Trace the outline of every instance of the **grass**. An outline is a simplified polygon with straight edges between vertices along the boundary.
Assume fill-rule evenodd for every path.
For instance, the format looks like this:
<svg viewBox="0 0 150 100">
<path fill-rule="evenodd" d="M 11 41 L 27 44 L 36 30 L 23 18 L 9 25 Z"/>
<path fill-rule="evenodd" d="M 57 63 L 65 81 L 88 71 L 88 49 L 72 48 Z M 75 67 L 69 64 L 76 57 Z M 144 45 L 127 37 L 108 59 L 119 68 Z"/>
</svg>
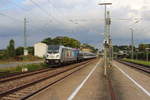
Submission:
<svg viewBox="0 0 150 100">
<path fill-rule="evenodd" d="M 27 56 L 22 56 L 12 57 L 8 58 L 0 59 L 0 64 L 6 64 L 10 62 L 26 62 L 39 61 L 44 60 L 40 58 L 35 56 L 29 55 Z"/>
<path fill-rule="evenodd" d="M 9 62 L 7 61 L 0 60 L 0 64 L 7 64 Z"/>
<path fill-rule="evenodd" d="M 42 63 L 39 64 L 31 64 L 23 65 L 15 67 L 14 67 L 0 68 L 0 76 L 2 76 L 14 73 L 22 72 L 22 68 L 27 68 L 29 72 L 30 71 L 34 71 L 39 69 L 43 69 L 48 67 L 46 64 Z"/>
<path fill-rule="evenodd" d="M 150 60 L 149 62 L 142 60 L 134 60 L 125 58 L 125 59 L 122 60 L 126 61 L 131 62 L 144 65 L 149 66 L 150 66 Z"/>
<path fill-rule="evenodd" d="M 28 61 L 32 61 L 43 60 L 40 58 L 35 56 L 29 55 L 27 56 L 22 56 L 16 57 L 16 60 Z"/>
</svg>

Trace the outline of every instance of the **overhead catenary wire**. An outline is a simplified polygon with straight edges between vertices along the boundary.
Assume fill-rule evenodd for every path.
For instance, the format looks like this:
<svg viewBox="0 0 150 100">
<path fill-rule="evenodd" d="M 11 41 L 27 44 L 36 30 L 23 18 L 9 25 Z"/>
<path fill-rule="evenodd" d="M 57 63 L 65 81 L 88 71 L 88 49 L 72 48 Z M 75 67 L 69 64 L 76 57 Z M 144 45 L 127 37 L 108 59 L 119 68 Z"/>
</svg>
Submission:
<svg viewBox="0 0 150 100">
<path fill-rule="evenodd" d="M 16 18 L 3 13 L 0 13 L 0 16 L 3 16 L 8 18 L 14 21 L 17 21 L 22 22 L 24 21 Z"/>
<path fill-rule="evenodd" d="M 0 16 L 3 16 L 8 18 L 14 21 L 22 22 L 24 21 L 19 19 L 4 13 L 0 12 Z M 26 9 L 20 6 L 13 0 L 6 0 L 9 2 L 14 3 L 12 4 L 16 6 L 14 7 L 21 8 L 23 10 L 24 10 Z"/>
<path fill-rule="evenodd" d="M 44 9 L 36 2 L 32 0 L 29 0 L 37 7 L 47 15 L 49 16 L 49 12 L 48 12 Z"/>
<path fill-rule="evenodd" d="M 40 5 L 36 0 L 36 2 L 32 0 L 30 0 L 31 2 L 32 3 L 37 7 L 49 17 L 49 16 L 53 19 L 50 19 L 50 22 L 54 22 L 53 20 L 55 20 L 55 23 L 57 22 L 57 24 L 65 24 L 61 21 L 60 21 L 54 17 L 51 13 L 50 11 L 50 13 L 42 7 Z M 40 32 L 48 33 L 52 33 L 50 32 L 49 32 L 45 29 L 46 30 L 42 29 L 41 28 Z M 47 27 L 51 24 L 49 23 L 44 24 L 43 26 Z M 52 4 L 48 4 L 51 5 L 53 8 L 53 5 Z M 50 3 L 52 2 L 47 1 Z"/>
<path fill-rule="evenodd" d="M 17 1 L 11 0 L 6 0 L 14 4 L 16 7 L 26 11 L 28 9 L 21 6 L 17 3 L 15 2 Z"/>
<path fill-rule="evenodd" d="M 50 8 L 55 8 L 56 10 L 56 8 L 53 4 L 51 0 L 47 0 Z M 61 13 L 62 14 L 58 13 L 58 15 L 63 16 L 61 15 L 65 15 Z M 63 20 L 63 21 L 68 22 L 68 19 L 67 21 Z M 58 20 L 58 19 L 57 18 L 57 20 Z"/>
<path fill-rule="evenodd" d="M 46 10 L 43 8 L 36 2 L 32 0 L 30 0 L 33 4 L 46 14 L 48 17 L 49 19 L 49 17 L 53 18 L 49 20 L 51 20 L 54 19 L 56 23 L 57 22 L 58 24 L 62 23 L 61 24 L 63 23 L 57 19 L 53 16 L 51 15 L 53 14 L 51 14 Z"/>
</svg>

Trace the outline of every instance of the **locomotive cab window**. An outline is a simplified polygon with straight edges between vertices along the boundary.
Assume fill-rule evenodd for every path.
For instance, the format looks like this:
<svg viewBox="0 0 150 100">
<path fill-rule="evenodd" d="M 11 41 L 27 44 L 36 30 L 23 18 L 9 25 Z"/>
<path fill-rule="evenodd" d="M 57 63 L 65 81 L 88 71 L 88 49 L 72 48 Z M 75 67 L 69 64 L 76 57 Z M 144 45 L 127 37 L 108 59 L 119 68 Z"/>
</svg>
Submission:
<svg viewBox="0 0 150 100">
<path fill-rule="evenodd" d="M 59 46 L 53 45 L 49 45 L 48 48 L 48 53 L 59 53 Z"/>
</svg>

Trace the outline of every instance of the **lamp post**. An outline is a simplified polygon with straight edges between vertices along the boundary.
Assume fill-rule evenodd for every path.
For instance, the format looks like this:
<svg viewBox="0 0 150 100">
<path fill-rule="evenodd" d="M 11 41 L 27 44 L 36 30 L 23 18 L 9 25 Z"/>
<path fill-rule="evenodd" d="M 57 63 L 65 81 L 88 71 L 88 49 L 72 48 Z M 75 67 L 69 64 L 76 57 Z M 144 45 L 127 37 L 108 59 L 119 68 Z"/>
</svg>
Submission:
<svg viewBox="0 0 150 100">
<path fill-rule="evenodd" d="M 107 12 L 107 7 L 106 9 L 107 5 L 112 5 L 112 3 L 99 3 L 99 5 L 104 5 L 105 8 L 104 13 L 105 24 L 104 25 L 104 73 L 105 77 L 107 74 L 107 70 L 106 72 L 107 66 L 107 57 L 108 53 L 107 52 L 111 50 L 108 50 L 110 37 L 108 36 L 110 36 L 108 32 L 110 32 L 109 29 L 111 28 L 107 28 L 111 25 L 108 23 L 108 20 L 109 18 L 107 18 L 107 14 L 108 16 L 109 17 L 109 13 L 105 13 Z"/>
<path fill-rule="evenodd" d="M 104 5 L 105 8 L 104 13 L 104 18 L 105 22 L 104 29 L 104 35 L 105 41 L 109 42 L 108 41 L 109 39 L 108 38 L 107 27 L 106 29 L 107 25 L 107 21 L 108 23 L 107 18 L 107 12 L 106 14 L 107 10 L 107 5 L 112 5 L 112 3 L 99 3 L 99 5 Z"/>
</svg>

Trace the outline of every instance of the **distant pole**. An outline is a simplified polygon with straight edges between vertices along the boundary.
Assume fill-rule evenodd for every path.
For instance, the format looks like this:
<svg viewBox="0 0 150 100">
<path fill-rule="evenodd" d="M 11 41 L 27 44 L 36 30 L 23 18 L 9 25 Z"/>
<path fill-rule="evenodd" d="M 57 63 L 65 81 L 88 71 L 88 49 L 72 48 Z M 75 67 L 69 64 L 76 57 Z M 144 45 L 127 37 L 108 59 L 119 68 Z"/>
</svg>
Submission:
<svg viewBox="0 0 150 100">
<path fill-rule="evenodd" d="M 136 60 L 138 60 L 138 51 L 140 50 L 136 49 Z"/>
<path fill-rule="evenodd" d="M 147 49 L 147 63 L 149 60 L 149 54 Z"/>
<path fill-rule="evenodd" d="M 149 61 L 149 57 L 148 52 L 147 50 L 147 63 Z"/>
<path fill-rule="evenodd" d="M 134 31 L 133 28 L 130 28 L 131 32 L 131 44 L 132 48 L 131 53 L 131 59 L 134 59 L 134 33 L 133 35 Z M 137 20 L 134 24 L 134 25 L 140 22 L 140 20 Z"/>
<path fill-rule="evenodd" d="M 135 31 L 131 28 L 130 27 L 131 33 L 131 59 L 134 59 L 134 40 L 133 31 Z"/>
<path fill-rule="evenodd" d="M 149 60 L 149 52 L 150 48 L 146 48 L 146 57 L 147 63 Z"/>
<path fill-rule="evenodd" d="M 27 31 L 26 23 L 27 25 L 27 21 L 25 17 L 24 19 L 24 54 L 25 56 L 28 55 L 27 44 L 27 36 L 26 31 L 27 33 L 26 29 Z"/>
</svg>

